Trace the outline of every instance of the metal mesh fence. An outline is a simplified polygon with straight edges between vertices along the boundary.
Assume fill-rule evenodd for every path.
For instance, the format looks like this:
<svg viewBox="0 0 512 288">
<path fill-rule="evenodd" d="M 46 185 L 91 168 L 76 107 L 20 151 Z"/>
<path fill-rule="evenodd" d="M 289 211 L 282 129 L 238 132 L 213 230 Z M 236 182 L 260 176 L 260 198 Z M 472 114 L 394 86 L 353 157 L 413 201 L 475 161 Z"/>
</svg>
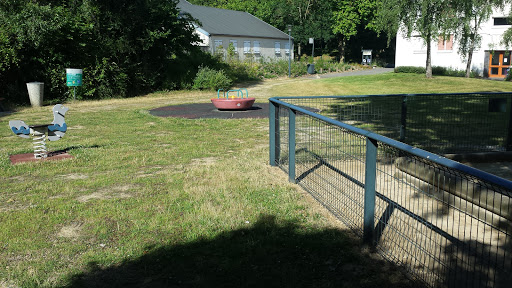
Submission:
<svg viewBox="0 0 512 288">
<path fill-rule="evenodd" d="M 508 287 L 512 277 L 510 273 L 512 266 L 512 182 L 494 176 L 415 148 L 328 118 L 345 113 L 352 115 L 361 115 L 356 125 L 364 127 L 377 119 L 392 123 L 402 116 L 391 109 L 344 108 L 329 110 L 333 105 L 344 106 L 337 99 L 327 98 L 284 99 L 300 105 L 304 109 L 271 99 L 278 112 L 269 120 L 279 128 L 273 135 L 280 139 L 277 146 L 280 150 L 274 163 L 290 174 L 291 180 L 299 184 L 342 221 L 365 239 L 371 239 L 371 243 L 388 259 L 408 269 L 413 277 L 432 287 Z M 382 124 L 379 129 L 400 135 L 400 127 Z M 383 103 L 400 103 L 404 97 L 394 95 L 392 100 Z M 376 146 L 375 154 L 371 150 L 369 146 Z M 367 101 L 364 97 L 356 101 Z"/>
<path fill-rule="evenodd" d="M 287 98 L 286 102 L 343 122 L 408 144 L 438 154 L 477 152 L 512 150 L 512 133 L 509 128 L 512 124 L 512 93 L 473 93 L 471 94 L 432 94 L 410 95 L 389 95 L 324 97 L 318 98 L 305 97 Z"/>
</svg>

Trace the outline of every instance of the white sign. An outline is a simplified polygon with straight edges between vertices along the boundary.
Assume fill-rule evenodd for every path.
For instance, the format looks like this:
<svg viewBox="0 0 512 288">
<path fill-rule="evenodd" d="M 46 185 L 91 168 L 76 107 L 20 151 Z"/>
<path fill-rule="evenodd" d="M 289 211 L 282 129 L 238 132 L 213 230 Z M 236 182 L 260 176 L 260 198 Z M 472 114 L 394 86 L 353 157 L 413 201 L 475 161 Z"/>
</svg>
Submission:
<svg viewBox="0 0 512 288">
<path fill-rule="evenodd" d="M 309 38 L 309 44 L 313 44 L 314 42 L 314 38 Z"/>
</svg>

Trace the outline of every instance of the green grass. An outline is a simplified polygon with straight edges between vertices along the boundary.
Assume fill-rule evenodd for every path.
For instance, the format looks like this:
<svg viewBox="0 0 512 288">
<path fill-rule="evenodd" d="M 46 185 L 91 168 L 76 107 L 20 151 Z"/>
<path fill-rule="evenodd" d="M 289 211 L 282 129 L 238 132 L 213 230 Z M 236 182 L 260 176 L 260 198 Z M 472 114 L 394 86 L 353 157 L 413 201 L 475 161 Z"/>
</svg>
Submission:
<svg viewBox="0 0 512 288">
<path fill-rule="evenodd" d="M 268 119 L 237 120 L 193 120 L 153 117 L 147 111 L 152 108 L 189 102 L 208 102 L 212 94 L 183 91 L 127 99 L 66 103 L 70 109 L 66 117 L 69 129 L 62 141 L 48 142 L 49 150 L 69 149 L 74 159 L 10 165 L 9 155 L 31 152 L 31 141 L 11 135 L 7 124 L 9 120 L 20 119 L 29 124 L 47 123 L 51 118 L 50 106 L 38 108 L 18 108 L 14 114 L 0 113 L 0 157 L 0 287 L 99 287 L 126 286 L 140 287 L 169 286 L 201 287 L 222 286 L 229 287 L 252 286 L 295 287 L 299 286 L 340 287 L 401 287 L 412 285 L 391 266 L 362 252 L 358 241 L 353 240 L 331 216 L 294 185 L 290 184 L 282 171 L 268 165 Z M 305 86 L 298 80 L 265 81 L 273 87 L 254 94 L 262 102 L 287 85 L 295 85 L 292 92 L 301 87 L 324 87 L 322 93 L 335 90 L 340 85 L 348 94 L 383 93 L 398 93 L 399 82 L 416 82 L 414 93 L 448 89 L 463 80 L 475 87 L 491 85 L 510 88 L 510 83 L 452 78 L 431 79 L 431 90 L 421 91 L 423 80 L 417 75 L 392 75 L 311 81 Z M 313 88 L 308 94 L 317 94 Z"/>
<path fill-rule="evenodd" d="M 438 76 L 428 80 L 424 75 L 387 73 L 378 75 L 368 76 L 353 76 L 323 79 L 317 80 L 305 79 L 292 83 L 275 86 L 271 93 L 277 96 L 302 96 L 335 95 L 358 95 L 391 94 L 427 93 L 474 92 L 489 92 L 512 91 L 512 83 L 503 81 L 493 81 L 482 79 L 470 79 L 455 77 Z"/>
</svg>

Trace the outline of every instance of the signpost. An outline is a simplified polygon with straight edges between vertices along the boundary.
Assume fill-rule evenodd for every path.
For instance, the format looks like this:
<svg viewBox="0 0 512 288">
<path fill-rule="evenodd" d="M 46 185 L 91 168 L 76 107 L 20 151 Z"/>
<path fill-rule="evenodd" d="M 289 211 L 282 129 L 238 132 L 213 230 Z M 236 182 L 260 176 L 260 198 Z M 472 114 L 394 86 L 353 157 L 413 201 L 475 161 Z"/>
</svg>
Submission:
<svg viewBox="0 0 512 288">
<path fill-rule="evenodd" d="M 312 44 L 312 57 L 314 60 L 314 38 L 309 38 L 309 44 Z"/>
<path fill-rule="evenodd" d="M 362 65 L 371 65 L 372 59 L 372 50 L 370 49 L 363 49 L 362 52 Z"/>
<path fill-rule="evenodd" d="M 78 86 L 82 86 L 82 69 L 78 69 L 68 68 L 66 70 L 66 83 L 68 87 L 73 87 L 74 93 L 74 100 L 76 100 L 76 87 Z"/>
</svg>

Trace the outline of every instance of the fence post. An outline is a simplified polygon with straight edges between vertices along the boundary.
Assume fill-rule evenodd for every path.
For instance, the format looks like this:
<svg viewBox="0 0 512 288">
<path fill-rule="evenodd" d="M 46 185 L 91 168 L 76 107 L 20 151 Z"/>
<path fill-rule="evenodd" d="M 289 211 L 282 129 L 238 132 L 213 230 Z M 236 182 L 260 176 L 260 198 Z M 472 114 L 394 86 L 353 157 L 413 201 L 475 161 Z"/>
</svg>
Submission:
<svg viewBox="0 0 512 288">
<path fill-rule="evenodd" d="M 270 162 L 270 166 L 277 166 L 277 161 L 280 156 L 280 144 L 279 113 L 279 105 L 273 102 L 270 102 L 269 107 L 270 107 L 269 112 L 269 140 Z"/>
<path fill-rule="evenodd" d="M 507 132 L 508 130 L 505 147 L 506 151 L 512 151 L 512 98 L 509 94 L 508 101 L 508 113 L 509 115 L 508 124 L 507 128 L 508 126 Z"/>
<path fill-rule="evenodd" d="M 376 183 L 376 171 L 377 149 L 377 141 L 369 138 L 367 138 L 366 145 L 366 154 L 365 175 L 365 179 L 364 212 L 364 219 L 363 238 L 363 242 L 368 245 L 373 245 L 374 233 L 374 226 L 375 204 L 376 193 L 375 189 Z"/>
<path fill-rule="evenodd" d="M 289 163 L 288 167 L 289 179 L 290 182 L 295 183 L 296 179 L 295 178 L 295 158 L 296 142 L 295 127 L 296 113 L 297 112 L 288 107 L 289 113 L 289 128 L 288 135 L 289 141 L 288 145 Z"/>
<path fill-rule="evenodd" d="M 402 96 L 401 110 L 401 121 L 399 141 L 404 142 L 405 140 L 406 127 L 407 113 L 407 95 L 403 95 L 405 96 Z"/>
</svg>

